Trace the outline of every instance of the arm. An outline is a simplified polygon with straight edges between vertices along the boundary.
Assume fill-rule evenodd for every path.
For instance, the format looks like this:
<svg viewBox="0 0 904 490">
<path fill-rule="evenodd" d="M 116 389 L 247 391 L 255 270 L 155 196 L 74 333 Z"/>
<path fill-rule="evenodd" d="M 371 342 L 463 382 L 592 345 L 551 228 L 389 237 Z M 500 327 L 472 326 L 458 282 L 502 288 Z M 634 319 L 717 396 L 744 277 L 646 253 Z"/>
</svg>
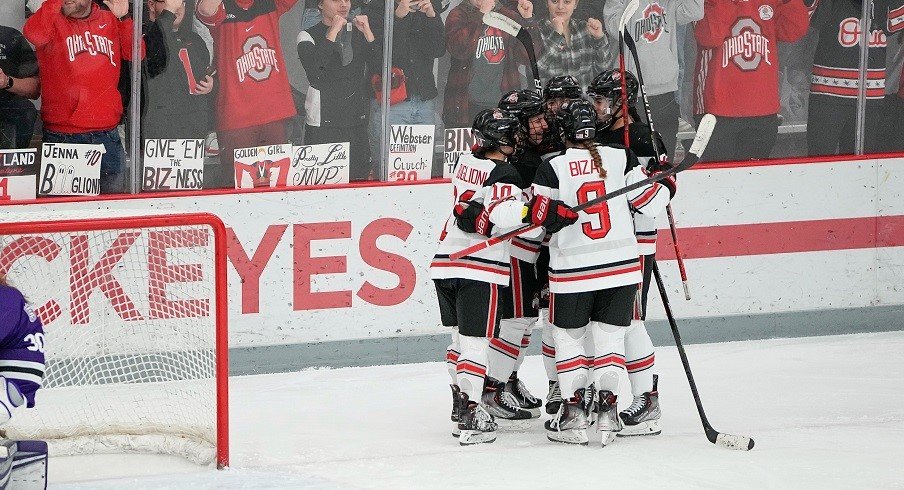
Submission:
<svg viewBox="0 0 904 490">
<path fill-rule="evenodd" d="M 196 6 L 196 16 L 201 22 L 209 26 L 214 26 L 219 24 L 224 21 L 226 16 L 224 7 L 223 6 L 223 0 L 199 0 Z"/>
<path fill-rule="evenodd" d="M 565 40 L 564 36 L 553 29 L 549 22 L 545 21 L 540 24 L 540 26 L 535 44 L 539 41 L 540 46 L 535 49 L 537 56 L 537 67 L 542 77 L 548 77 L 548 75 L 559 71 L 558 69 L 564 65 L 562 60 L 565 54 L 557 47 L 564 44 Z"/>
<path fill-rule="evenodd" d="M 626 194 L 627 200 L 634 211 L 650 216 L 658 216 L 669 203 L 676 190 L 674 175 L 658 182 L 646 185 Z M 626 185 L 630 185 L 646 179 L 651 175 L 639 163 L 636 156 L 630 149 L 626 149 L 626 170 L 625 177 Z"/>
<path fill-rule="evenodd" d="M 704 4 L 703 0 L 677 0 L 676 17 L 677 25 L 682 25 L 700 20 L 704 15 Z"/>
<path fill-rule="evenodd" d="M 38 50 L 42 49 L 53 39 L 55 31 L 54 21 L 61 16 L 60 9 L 62 4 L 62 0 L 47 0 L 26 22 L 23 28 L 23 33 L 27 40 Z"/>
<path fill-rule="evenodd" d="M 809 13 L 802 0 L 779 0 L 781 3 L 777 6 L 776 19 L 776 35 L 779 41 L 792 42 L 799 40 L 806 34 L 809 27 Z"/>
<path fill-rule="evenodd" d="M 479 37 L 481 28 L 483 25 L 479 19 L 471 19 L 472 16 L 465 11 L 463 4 L 452 9 L 447 18 L 445 28 L 445 33 L 447 41 L 446 45 L 450 55 L 454 58 L 461 59 L 466 59 L 474 55 Z"/>
<path fill-rule="evenodd" d="M 313 86 L 320 87 L 323 80 L 324 72 L 328 69 L 338 67 L 341 63 L 341 52 L 338 44 L 327 39 L 318 39 L 316 45 L 310 34 L 306 31 L 301 31 L 298 36 L 297 52 L 301 63 L 309 80 Z"/>
<path fill-rule="evenodd" d="M 417 45 L 424 56 L 433 59 L 442 57 L 446 49 L 446 35 L 442 20 L 439 15 L 430 16 L 428 11 L 426 14 L 426 22 L 423 23 L 423 29 L 415 31 L 421 41 Z M 431 3 L 431 10 L 433 8 Z"/>
<path fill-rule="evenodd" d="M 129 18 L 119 21 L 120 50 L 122 58 L 127 61 L 131 61 L 134 59 L 134 55 L 132 51 L 133 31 L 133 19 Z M 144 59 L 146 54 L 146 47 L 143 38 L 139 44 L 139 59 Z"/>
<path fill-rule="evenodd" d="M 148 24 L 144 37 L 147 51 L 147 73 L 150 78 L 154 78 L 164 72 L 167 68 L 168 46 L 171 41 L 166 33 L 171 32 L 173 23 L 175 16 L 171 12 L 164 10 L 155 22 Z"/>
<path fill-rule="evenodd" d="M 8 92 L 31 99 L 37 99 L 40 95 L 40 87 L 38 73 L 38 65 L 35 52 L 22 35 L 17 35 L 14 40 L 9 50 L 14 66 L 9 74 L 0 69 L 0 87 L 6 87 L 11 77 L 13 85 Z"/>
<path fill-rule="evenodd" d="M 704 16 L 695 24 L 694 34 L 700 48 L 716 48 L 721 45 L 725 38 L 729 36 L 732 23 L 736 17 L 736 8 L 733 0 L 704 0 Z"/>
<path fill-rule="evenodd" d="M 619 26 L 619 22 L 623 14 L 626 7 L 626 0 L 606 0 L 603 11 L 603 20 L 606 31 L 616 39 L 623 26 Z"/>
</svg>

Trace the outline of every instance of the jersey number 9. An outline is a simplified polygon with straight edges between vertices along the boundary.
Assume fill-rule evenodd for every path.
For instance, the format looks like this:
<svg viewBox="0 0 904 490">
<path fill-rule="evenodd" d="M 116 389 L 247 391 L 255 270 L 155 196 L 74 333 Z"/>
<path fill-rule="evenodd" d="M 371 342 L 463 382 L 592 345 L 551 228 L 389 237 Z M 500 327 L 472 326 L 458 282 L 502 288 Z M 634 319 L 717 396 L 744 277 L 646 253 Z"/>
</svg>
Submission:
<svg viewBox="0 0 904 490">
<path fill-rule="evenodd" d="M 591 216 L 591 220 L 587 222 L 582 222 L 581 226 L 584 234 L 591 239 L 603 239 L 611 229 L 608 202 L 604 202 L 591 206 L 582 211 Z M 595 198 L 606 194 L 605 182 L 601 181 L 595 181 L 582 184 L 577 192 L 577 201 L 580 206 Z M 593 216 L 596 216 L 600 226 L 594 226 L 594 220 Z"/>
</svg>

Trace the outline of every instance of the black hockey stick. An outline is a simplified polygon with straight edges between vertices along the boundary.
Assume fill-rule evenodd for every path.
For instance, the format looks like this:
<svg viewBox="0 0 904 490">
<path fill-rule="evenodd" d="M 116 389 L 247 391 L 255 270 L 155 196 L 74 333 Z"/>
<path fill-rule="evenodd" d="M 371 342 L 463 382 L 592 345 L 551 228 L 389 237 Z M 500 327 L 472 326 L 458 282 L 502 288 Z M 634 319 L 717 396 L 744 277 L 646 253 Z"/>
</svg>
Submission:
<svg viewBox="0 0 904 490">
<path fill-rule="evenodd" d="M 535 88 L 538 92 L 542 92 L 542 82 L 540 78 L 532 37 L 529 32 L 518 22 L 498 12 L 491 11 L 484 14 L 482 19 L 483 23 L 489 26 L 494 27 L 514 37 L 522 44 L 527 53 L 528 58 L 534 81 Z"/>
<path fill-rule="evenodd" d="M 642 71 L 636 45 L 634 40 L 627 28 L 624 28 L 623 36 L 634 61 L 638 79 L 640 92 L 647 120 L 650 127 L 652 143 L 657 160 L 661 154 L 667 154 L 667 152 L 661 152 L 657 141 L 656 134 L 647 94 L 645 88 Z M 668 219 L 679 271 L 686 300 L 690 300 L 690 296 L 686 271 L 683 259 L 679 247 L 676 227 L 672 207 L 669 203 L 666 207 Z"/>
<path fill-rule="evenodd" d="M 748 437 L 721 433 L 713 428 L 706 417 L 684 348 L 676 322 L 672 312 L 662 278 L 657 263 L 652 261 L 652 271 L 655 278 L 666 314 L 683 366 L 707 439 L 712 443 L 725 448 L 746 451 L 754 448 L 754 440 Z"/>
<path fill-rule="evenodd" d="M 628 118 L 628 106 L 627 102 L 625 69 L 624 49 L 625 43 L 624 36 L 627 32 L 627 24 L 636 11 L 639 7 L 639 0 L 632 0 L 628 2 L 619 21 L 619 44 L 618 48 L 619 54 L 619 71 L 621 78 L 621 97 L 624 143 L 626 147 L 630 146 L 630 142 Z"/>
<path fill-rule="evenodd" d="M 631 184 L 571 208 L 574 212 L 578 212 L 645 186 L 659 181 L 688 169 L 698 162 L 708 142 L 716 123 L 715 117 L 707 113 L 701 120 L 688 156 L 681 164 L 655 174 L 649 178 Z M 449 255 L 450 260 L 456 260 L 497 244 L 540 227 L 540 225 L 529 224 L 516 229 L 470 246 Z"/>
</svg>

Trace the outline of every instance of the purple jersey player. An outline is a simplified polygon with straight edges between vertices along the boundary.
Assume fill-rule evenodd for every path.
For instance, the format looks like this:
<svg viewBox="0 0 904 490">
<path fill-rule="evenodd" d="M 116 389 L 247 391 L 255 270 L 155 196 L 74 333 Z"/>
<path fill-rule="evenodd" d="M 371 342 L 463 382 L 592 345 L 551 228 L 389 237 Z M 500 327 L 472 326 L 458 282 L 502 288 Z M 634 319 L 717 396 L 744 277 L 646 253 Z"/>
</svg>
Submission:
<svg viewBox="0 0 904 490">
<path fill-rule="evenodd" d="M 29 408 L 34 406 L 35 393 L 41 386 L 45 366 L 44 345 L 44 335 L 42 325 L 31 306 L 17 289 L 7 285 L 0 276 L 0 406 L 0 424 L 7 421 L 13 408 L 26 403 Z"/>
</svg>

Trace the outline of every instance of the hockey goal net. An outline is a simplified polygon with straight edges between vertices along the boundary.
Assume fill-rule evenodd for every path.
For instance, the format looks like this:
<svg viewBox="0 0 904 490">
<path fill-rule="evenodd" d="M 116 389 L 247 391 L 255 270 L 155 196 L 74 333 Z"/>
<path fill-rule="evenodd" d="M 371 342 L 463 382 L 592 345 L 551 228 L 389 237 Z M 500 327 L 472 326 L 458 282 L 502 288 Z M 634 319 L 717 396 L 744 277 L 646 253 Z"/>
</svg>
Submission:
<svg viewBox="0 0 904 490">
<path fill-rule="evenodd" d="M 44 325 L 46 366 L 42 389 L 38 391 L 34 409 L 18 409 L 9 423 L 0 428 L 8 438 L 47 440 L 53 456 L 105 452 L 142 452 L 180 455 L 203 465 L 215 462 L 221 467 L 228 465 L 226 244 L 224 223 L 211 214 L 150 215 L 111 217 L 37 212 L 0 216 L 0 273 L 30 301 Z"/>
</svg>

